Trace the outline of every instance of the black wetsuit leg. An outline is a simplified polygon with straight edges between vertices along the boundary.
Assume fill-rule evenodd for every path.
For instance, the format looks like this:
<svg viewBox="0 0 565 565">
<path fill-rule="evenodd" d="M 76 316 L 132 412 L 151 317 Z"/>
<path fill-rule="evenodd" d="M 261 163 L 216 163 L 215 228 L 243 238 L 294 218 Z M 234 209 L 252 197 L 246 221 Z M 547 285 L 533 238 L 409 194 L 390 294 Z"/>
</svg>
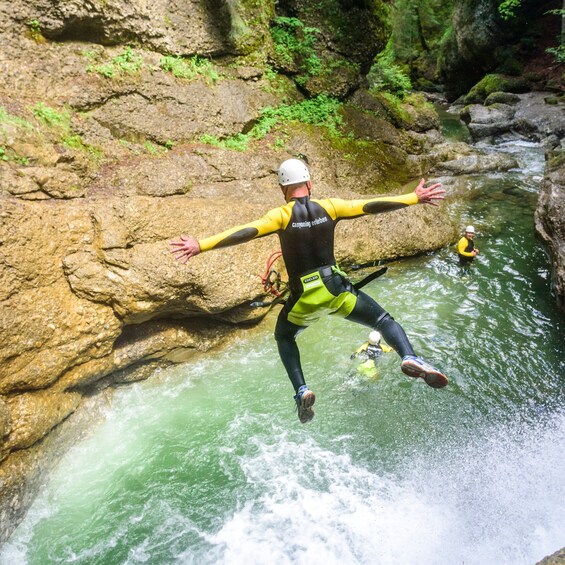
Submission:
<svg viewBox="0 0 565 565">
<path fill-rule="evenodd" d="M 414 351 L 404 330 L 376 301 L 362 291 L 356 291 L 358 295 L 356 304 L 353 310 L 346 318 L 347 319 L 379 331 L 387 343 L 402 357 L 406 355 L 415 355 Z"/>
<path fill-rule="evenodd" d="M 275 337 L 277 344 L 280 357 L 295 390 L 297 393 L 299 387 L 305 384 L 305 382 L 301 366 L 299 349 L 296 342 L 296 338 L 299 332 L 306 328 L 294 324 L 287 319 L 286 307 L 283 307 L 279 314 L 275 330 Z"/>
</svg>

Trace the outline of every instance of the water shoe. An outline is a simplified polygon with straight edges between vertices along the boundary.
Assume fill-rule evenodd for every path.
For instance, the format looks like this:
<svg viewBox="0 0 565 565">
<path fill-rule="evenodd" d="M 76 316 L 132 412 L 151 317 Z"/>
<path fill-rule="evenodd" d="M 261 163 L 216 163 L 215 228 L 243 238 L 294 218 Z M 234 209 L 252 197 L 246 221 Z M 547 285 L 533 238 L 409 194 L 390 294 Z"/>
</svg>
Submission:
<svg viewBox="0 0 565 565">
<path fill-rule="evenodd" d="M 309 389 L 307 385 L 302 385 L 298 390 L 297 394 L 294 397 L 297 406 L 298 416 L 301 423 L 304 424 L 312 420 L 314 416 L 314 411 L 312 407 L 315 402 L 315 393 Z"/>
<path fill-rule="evenodd" d="M 410 377 L 424 379 L 428 385 L 434 388 L 440 388 L 445 387 L 448 383 L 448 378 L 440 371 L 419 357 L 411 355 L 407 355 L 403 357 L 400 370 Z"/>
</svg>

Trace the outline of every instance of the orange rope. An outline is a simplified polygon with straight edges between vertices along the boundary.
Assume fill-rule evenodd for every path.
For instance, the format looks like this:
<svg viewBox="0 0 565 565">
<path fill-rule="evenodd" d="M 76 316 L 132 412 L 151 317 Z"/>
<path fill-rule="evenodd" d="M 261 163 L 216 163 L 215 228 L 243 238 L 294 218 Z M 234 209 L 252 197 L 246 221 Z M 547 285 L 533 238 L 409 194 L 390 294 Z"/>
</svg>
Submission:
<svg viewBox="0 0 565 565">
<path fill-rule="evenodd" d="M 265 272 L 263 276 L 259 275 L 265 291 L 278 297 L 282 296 L 284 294 L 284 290 L 280 290 L 282 282 L 280 277 L 280 273 L 273 268 L 274 263 L 282 256 L 282 251 L 276 251 L 270 255 L 267 261 Z"/>
</svg>

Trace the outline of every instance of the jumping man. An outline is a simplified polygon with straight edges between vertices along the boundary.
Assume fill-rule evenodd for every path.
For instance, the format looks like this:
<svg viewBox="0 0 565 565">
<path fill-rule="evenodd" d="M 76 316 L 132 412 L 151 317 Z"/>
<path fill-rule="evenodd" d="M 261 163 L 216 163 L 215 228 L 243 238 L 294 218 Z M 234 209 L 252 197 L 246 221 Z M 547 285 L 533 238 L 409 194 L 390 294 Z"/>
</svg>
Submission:
<svg viewBox="0 0 565 565">
<path fill-rule="evenodd" d="M 294 388 L 299 420 L 304 424 L 314 417 L 313 405 L 316 396 L 305 383 L 296 338 L 299 333 L 325 313 L 331 313 L 379 331 L 387 342 L 402 358 L 401 369 L 408 377 L 423 378 L 430 387 L 439 388 L 448 385 L 448 379 L 443 373 L 416 355 L 402 327 L 374 300 L 366 294 L 355 289 L 344 273 L 338 268 L 334 254 L 334 232 L 338 221 L 357 218 L 364 215 L 388 212 L 419 204 L 439 205 L 435 202 L 444 200 L 445 192 L 439 183 L 426 187 L 423 178 L 413 193 L 399 196 L 385 196 L 362 200 L 345 200 L 333 198 L 319 200 L 310 198 L 312 188 L 309 171 L 305 163 L 297 158 L 282 162 L 278 172 L 279 184 L 287 204 L 269 211 L 260 219 L 200 240 L 182 235 L 178 241 L 171 242 L 172 252 L 184 264 L 192 257 L 202 252 L 239 244 L 274 233 L 278 234 L 289 279 L 290 295 L 279 315 L 275 330 L 275 337 L 281 359 Z"/>
</svg>

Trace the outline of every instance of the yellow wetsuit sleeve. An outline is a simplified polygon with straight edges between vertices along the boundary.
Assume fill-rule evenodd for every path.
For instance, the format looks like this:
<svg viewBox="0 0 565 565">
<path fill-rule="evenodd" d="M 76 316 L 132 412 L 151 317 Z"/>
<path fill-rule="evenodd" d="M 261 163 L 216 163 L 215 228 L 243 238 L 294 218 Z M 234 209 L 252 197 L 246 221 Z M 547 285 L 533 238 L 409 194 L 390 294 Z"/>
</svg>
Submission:
<svg viewBox="0 0 565 565">
<path fill-rule="evenodd" d="M 333 219 L 351 219 L 370 214 L 378 214 L 396 210 L 413 205 L 418 204 L 418 196 L 413 192 L 408 194 L 396 196 L 385 196 L 361 200 L 345 200 L 332 198 L 327 200 L 333 209 L 335 216 Z"/>
<path fill-rule="evenodd" d="M 367 350 L 369 343 L 370 342 L 367 342 L 363 344 L 355 351 L 354 355 L 357 355 Z"/>
<path fill-rule="evenodd" d="M 285 214 L 283 208 L 287 207 L 282 207 L 271 210 L 261 218 L 255 221 L 243 225 L 237 226 L 212 236 L 199 240 L 199 244 L 201 252 L 208 251 L 214 249 L 236 245 L 261 237 L 272 234 L 283 228 L 285 224 Z"/>
<path fill-rule="evenodd" d="M 458 244 L 457 249 L 459 255 L 466 257 L 474 257 L 474 253 L 465 251 L 465 248 L 466 250 L 468 244 L 468 240 L 464 237 L 463 237 L 459 240 Z"/>
</svg>

